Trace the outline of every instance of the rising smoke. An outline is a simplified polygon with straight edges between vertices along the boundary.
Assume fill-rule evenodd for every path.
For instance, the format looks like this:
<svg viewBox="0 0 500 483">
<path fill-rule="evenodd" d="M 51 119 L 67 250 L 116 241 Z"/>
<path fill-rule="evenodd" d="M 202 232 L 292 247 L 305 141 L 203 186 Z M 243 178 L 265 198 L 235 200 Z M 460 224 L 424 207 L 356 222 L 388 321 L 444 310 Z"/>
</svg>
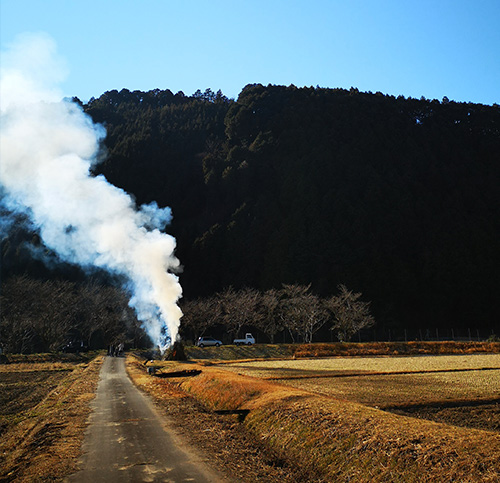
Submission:
<svg viewBox="0 0 500 483">
<path fill-rule="evenodd" d="M 170 208 L 161 209 L 154 203 L 137 208 L 131 197 L 124 191 L 108 183 L 103 176 L 91 176 L 90 169 L 97 161 L 100 143 L 106 134 L 104 128 L 93 123 L 76 104 L 61 99 L 62 95 L 53 87 L 64 78 L 64 66 L 57 57 L 54 40 L 44 35 L 29 35 L 21 38 L 7 52 L 3 52 L 0 85 L 0 187 L 4 204 L 9 210 L 26 215 L 39 230 L 43 243 L 57 254 L 62 261 L 78 264 L 84 268 L 98 267 L 127 279 L 126 286 L 131 295 L 130 303 L 154 343 L 163 351 L 176 339 L 182 314 L 177 304 L 182 292 L 177 276 L 170 272 L 179 268 L 179 261 L 174 255 L 175 239 L 161 231 L 171 220 Z"/>
</svg>

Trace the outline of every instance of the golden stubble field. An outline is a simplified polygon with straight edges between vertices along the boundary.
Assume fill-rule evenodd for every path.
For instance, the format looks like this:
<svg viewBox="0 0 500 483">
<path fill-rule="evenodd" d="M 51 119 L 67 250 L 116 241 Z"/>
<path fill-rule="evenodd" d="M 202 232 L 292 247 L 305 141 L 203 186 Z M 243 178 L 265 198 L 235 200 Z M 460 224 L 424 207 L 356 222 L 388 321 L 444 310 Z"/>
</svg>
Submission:
<svg viewBox="0 0 500 483">
<path fill-rule="evenodd" d="M 454 481 L 467 482 L 500 482 L 500 447 L 499 388 L 500 354 L 492 353 L 428 356 L 368 356 L 270 360 L 264 359 L 230 360 L 214 347 L 212 360 L 202 359 L 184 364 L 166 362 L 158 364 L 159 373 L 154 378 L 155 396 L 161 401 L 163 388 L 172 386 L 197 399 L 210 411 L 244 415 L 239 432 L 250 435 L 269 453 L 277 454 L 277 460 L 300 468 L 305 476 L 301 481 L 416 482 Z M 196 377 L 170 378 L 169 373 L 194 370 L 199 373 Z"/>
<path fill-rule="evenodd" d="M 87 420 L 90 410 L 89 403 L 94 397 L 103 357 L 67 355 L 53 356 L 49 354 L 18 357 L 12 357 L 11 363 L 0 365 L 0 481 L 30 482 L 35 481 L 58 481 L 75 469 Z"/>
<path fill-rule="evenodd" d="M 359 403 L 369 406 L 461 426 L 500 431 L 500 354 L 469 354 L 463 355 L 364 357 L 269 361 L 236 362 L 223 365 L 225 370 L 276 382 L 315 393 Z"/>
<path fill-rule="evenodd" d="M 466 355 L 346 357 L 244 361 L 201 360 L 182 363 L 153 361 L 159 368 L 158 377 L 147 376 L 147 366 L 140 357 L 128 359 L 134 381 L 182 424 L 187 421 L 186 431 L 198 440 L 207 435 L 203 444 L 234 473 L 255 464 L 255 454 L 266 456 L 270 460 L 252 474 L 252 481 L 396 481 L 413 482 L 434 481 L 489 482 L 500 481 L 500 430 L 499 426 L 500 382 L 500 354 L 483 353 Z M 59 480 L 72 471 L 79 453 L 90 401 L 94 396 L 102 357 L 84 360 L 46 360 L 37 356 L 0 367 L 0 481 L 26 481 Z M 170 378 L 168 372 L 195 369 L 200 373 L 196 377 Z M 286 470 L 296 466 L 301 472 L 301 478 L 291 478 L 298 473 Z M 244 444 L 231 444 L 239 437 L 245 438 Z M 236 457 L 237 445 L 245 447 Z M 194 400 L 203 406 L 200 410 Z"/>
</svg>

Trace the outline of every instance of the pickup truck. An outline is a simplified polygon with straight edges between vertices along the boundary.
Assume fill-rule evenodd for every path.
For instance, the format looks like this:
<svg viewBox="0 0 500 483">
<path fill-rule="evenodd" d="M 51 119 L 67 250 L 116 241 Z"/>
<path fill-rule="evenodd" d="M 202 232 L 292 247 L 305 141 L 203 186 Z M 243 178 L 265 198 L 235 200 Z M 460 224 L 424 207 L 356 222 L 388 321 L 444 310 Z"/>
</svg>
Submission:
<svg viewBox="0 0 500 483">
<path fill-rule="evenodd" d="M 251 345 L 255 344 L 255 340 L 251 333 L 246 333 L 245 338 L 241 339 L 234 339 L 233 344 L 238 345 L 236 346 L 243 345 Z"/>
</svg>

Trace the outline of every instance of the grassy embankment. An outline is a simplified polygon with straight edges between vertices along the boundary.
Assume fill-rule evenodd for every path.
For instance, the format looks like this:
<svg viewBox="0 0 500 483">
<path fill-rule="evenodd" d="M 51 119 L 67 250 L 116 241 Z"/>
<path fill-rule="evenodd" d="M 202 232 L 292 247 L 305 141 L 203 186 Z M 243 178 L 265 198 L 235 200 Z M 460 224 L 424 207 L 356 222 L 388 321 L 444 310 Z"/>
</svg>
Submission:
<svg viewBox="0 0 500 483">
<path fill-rule="evenodd" d="M 298 463 L 314 478 L 326 481 L 392 481 L 417 482 L 432 481 L 491 482 L 500 480 L 500 436 L 495 432 L 453 426 L 391 413 L 351 401 L 312 393 L 304 390 L 226 371 L 224 367 L 206 363 L 182 365 L 164 362 L 162 371 L 199 368 L 202 372 L 199 376 L 182 379 L 174 379 L 164 384 L 174 384 L 204 403 L 205 407 L 215 410 L 248 410 L 243 423 L 245 428 L 284 460 Z M 456 344 L 418 343 L 420 349 L 427 353 L 443 353 L 500 352 L 500 344 L 482 345 L 476 343 Z M 360 355 L 361 345 L 326 345 L 296 346 L 294 356 L 316 353 L 332 355 Z M 403 351 L 415 350 L 417 344 L 404 348 L 400 345 L 378 344 L 378 353 L 387 354 Z M 256 359 L 263 352 L 273 353 L 271 349 L 258 346 L 239 354 L 241 358 Z M 205 358 L 211 351 L 219 359 L 227 359 L 221 348 L 205 350 Z M 155 385 L 156 397 L 161 397 L 161 386 Z M 370 345 L 366 347 L 371 355 L 377 347 Z M 234 353 L 237 348 L 225 348 Z"/>
<path fill-rule="evenodd" d="M 29 356 L 17 355 L 8 357 L 10 363 L 0 365 L 0 482 L 58 481 L 75 470 L 90 408 L 90 402 L 94 397 L 102 361 L 102 356 L 94 357 L 54 354 L 39 354 Z"/>
<path fill-rule="evenodd" d="M 442 342 L 420 341 L 412 341 L 410 342 L 339 343 L 289 344 L 258 344 L 254 346 L 241 346 L 227 345 L 216 348 L 212 347 L 199 348 L 194 346 L 189 346 L 185 348 L 186 353 L 190 359 L 208 359 L 225 360 L 271 358 L 285 358 L 334 357 L 384 355 L 421 355 L 491 353 L 500 353 L 500 342 L 462 342 L 446 341 Z"/>
</svg>

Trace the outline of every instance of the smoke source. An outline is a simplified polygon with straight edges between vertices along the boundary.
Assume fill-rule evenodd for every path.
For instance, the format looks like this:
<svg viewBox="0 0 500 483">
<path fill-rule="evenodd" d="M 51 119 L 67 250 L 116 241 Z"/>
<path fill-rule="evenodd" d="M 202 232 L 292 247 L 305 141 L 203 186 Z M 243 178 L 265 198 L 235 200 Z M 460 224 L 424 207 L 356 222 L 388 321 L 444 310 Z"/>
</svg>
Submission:
<svg viewBox="0 0 500 483">
<path fill-rule="evenodd" d="M 0 188 L 5 206 L 12 211 L 25 214 L 39 230 L 44 244 L 56 253 L 61 260 L 79 265 L 84 268 L 99 267 L 127 279 L 126 287 L 131 294 L 130 303 L 154 343 L 163 351 L 176 339 L 182 314 L 177 304 L 182 292 L 177 276 L 170 272 L 179 268 L 179 261 L 174 255 L 175 239 L 161 231 L 171 220 L 170 208 L 161 209 L 154 203 L 137 208 L 131 197 L 124 191 L 108 183 L 103 176 L 92 176 L 89 171 L 96 161 L 100 143 L 105 135 L 104 127 L 94 124 L 75 103 L 59 100 L 63 97 L 53 86 L 64 77 L 64 66 L 58 58 L 53 40 L 45 35 L 29 35 L 21 38 L 2 57 L 0 84 Z"/>
</svg>

